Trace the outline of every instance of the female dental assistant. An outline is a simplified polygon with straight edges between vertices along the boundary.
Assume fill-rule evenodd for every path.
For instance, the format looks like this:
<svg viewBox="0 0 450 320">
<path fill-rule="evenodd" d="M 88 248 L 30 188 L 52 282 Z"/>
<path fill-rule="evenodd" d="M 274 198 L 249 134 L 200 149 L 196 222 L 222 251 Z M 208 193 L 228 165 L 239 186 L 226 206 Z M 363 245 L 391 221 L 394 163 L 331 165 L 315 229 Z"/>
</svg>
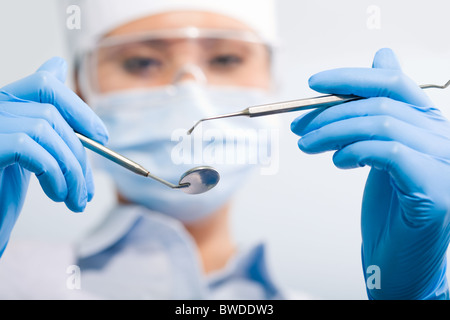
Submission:
<svg viewBox="0 0 450 320">
<path fill-rule="evenodd" d="M 33 162 L 54 165 L 44 173 L 34 170 L 47 194 L 56 201 L 64 201 L 72 211 L 81 211 L 93 194 L 92 180 L 84 149 L 73 136 L 72 129 L 103 143 L 109 138 L 108 147 L 134 160 L 147 168 L 158 168 L 158 175 L 170 181 L 177 181 L 181 173 L 195 165 L 189 162 L 178 163 L 171 152 L 178 144 L 171 139 L 174 130 L 184 128 L 204 116 L 229 111 L 231 106 L 264 103 L 271 89 L 271 48 L 275 38 L 274 5 L 272 1 L 258 2 L 261 9 L 259 16 L 255 16 L 235 1 L 220 1 L 212 5 L 210 1 L 130 1 L 78 1 L 84 23 L 80 31 L 68 32 L 68 43 L 75 60 L 78 93 L 89 106 L 63 85 L 65 78 L 64 62 L 56 58 L 47 62 L 31 77 L 3 89 L 10 99 L 9 104 L 21 104 L 23 118 L 32 118 L 29 131 L 46 119 L 44 137 L 35 140 L 48 141 L 43 147 L 55 159 L 38 161 L 36 154 L 31 155 Z M 71 265 L 79 267 L 83 287 L 74 293 L 102 298 L 155 298 L 159 299 L 200 298 L 264 299 L 285 298 L 285 293 L 274 282 L 266 264 L 264 244 L 259 244 L 251 248 L 238 248 L 231 237 L 228 220 L 232 197 L 245 179 L 255 169 L 255 165 L 211 162 L 221 175 L 220 184 L 205 194 L 192 196 L 168 188 L 154 181 L 135 175 L 100 157 L 98 165 L 107 170 L 115 181 L 119 203 L 95 231 L 70 250 L 61 247 L 65 257 L 71 251 L 63 270 Z M 4 265 L 2 281 L 14 289 L 19 277 L 10 277 L 15 267 L 13 246 L 8 257 L 8 248 L 1 260 Z M 30 295 L 65 296 L 72 293 L 65 287 L 67 279 L 55 279 L 54 286 L 42 286 Z M 33 99 L 18 91 L 29 91 L 32 96 L 43 86 L 46 97 L 55 97 L 42 107 L 20 102 L 17 98 Z M 268 126 L 268 120 L 214 127 L 222 132 L 238 129 L 254 130 Z M 53 255 L 40 258 L 54 275 L 63 262 Z M 245 153 L 248 147 L 237 143 L 235 153 Z M 21 211 L 16 200 L 14 207 L 10 222 Z M 12 175 L 24 189 L 27 183 L 21 176 Z M 4 285 L 1 293 L 10 296 L 15 292 Z M 45 109 L 40 112 L 31 114 L 31 110 Z M 25 271 L 24 280 L 31 275 Z M 245 4 L 249 7 L 257 2 Z"/>
<path fill-rule="evenodd" d="M 221 183 L 207 194 L 197 197 L 181 194 L 131 174 L 111 163 L 98 159 L 100 165 L 110 172 L 116 184 L 119 204 L 96 230 L 74 248 L 64 248 L 31 250 L 42 271 L 38 276 L 23 267 L 29 254 L 9 250 L 7 242 L 24 200 L 30 172 L 35 173 L 45 193 L 54 201 L 64 201 L 72 211 L 82 211 L 93 195 L 92 178 L 84 149 L 73 134 L 74 130 L 105 144 L 109 135 L 109 146 L 145 166 L 161 168 L 160 176 L 177 178 L 185 169 L 183 164 L 175 165 L 170 153 L 173 148 L 171 134 L 175 128 L 188 125 L 206 115 L 223 113 L 230 104 L 250 105 L 264 102 L 271 87 L 270 49 L 274 36 L 272 25 L 273 3 L 262 1 L 246 3 L 193 1 L 188 5 L 178 1 L 91 1 L 78 1 L 87 24 L 70 41 L 76 48 L 78 93 L 92 110 L 76 95 L 64 86 L 66 64 L 60 59 L 49 60 L 35 74 L 1 89 L 0 176 L 1 217 L 0 242 L 3 254 L 0 269 L 1 294 L 5 297 L 34 297 L 155 298 L 159 299 L 188 298 L 272 299 L 289 297 L 272 279 L 264 259 L 264 247 L 260 246 L 244 251 L 233 244 L 227 224 L 230 201 L 241 181 L 252 170 L 247 164 L 224 163 L 219 169 L 222 176 Z M 420 88 L 404 75 L 393 52 L 385 48 L 374 55 L 373 68 L 331 70 L 312 76 L 309 85 L 318 92 L 359 95 L 367 99 L 309 113 L 295 120 L 290 129 L 301 137 L 298 146 L 303 152 L 314 153 L 336 150 L 333 160 L 338 167 L 349 168 L 367 165 L 372 167 L 365 189 L 362 210 L 362 253 L 363 269 L 379 270 L 383 281 L 381 286 L 368 286 L 368 298 L 434 299 L 448 297 L 445 253 L 448 244 L 449 178 L 448 149 L 450 126 Z M 81 291 L 67 291 L 67 274 L 58 277 L 60 267 L 65 271 L 68 265 L 79 267 L 83 281 Z M 238 123 L 256 129 L 271 125 L 262 120 Z M 258 14 L 246 9 L 242 5 L 258 6 Z M 44 281 L 32 291 L 27 284 Z"/>
</svg>

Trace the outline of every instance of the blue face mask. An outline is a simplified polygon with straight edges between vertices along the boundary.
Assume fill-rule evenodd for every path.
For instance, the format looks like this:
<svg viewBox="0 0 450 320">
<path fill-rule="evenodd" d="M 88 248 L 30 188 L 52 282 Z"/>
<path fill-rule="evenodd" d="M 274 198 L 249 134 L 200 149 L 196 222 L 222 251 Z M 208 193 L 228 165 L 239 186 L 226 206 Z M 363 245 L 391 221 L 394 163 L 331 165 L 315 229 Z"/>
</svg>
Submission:
<svg viewBox="0 0 450 320">
<path fill-rule="evenodd" d="M 211 121 L 196 129 L 190 137 L 185 133 L 196 121 L 202 118 L 235 111 L 245 107 L 268 102 L 268 96 L 265 91 L 241 88 L 204 86 L 195 82 L 182 82 L 181 84 L 143 91 L 130 91 L 100 96 L 90 104 L 104 122 L 110 133 L 109 147 L 142 165 L 152 173 L 166 180 L 176 184 L 183 173 L 196 166 L 209 165 L 217 169 L 221 177 L 219 184 L 211 190 L 203 194 L 195 195 L 186 194 L 178 190 L 173 190 L 153 180 L 136 175 L 111 162 L 99 157 L 95 158 L 96 163 L 111 174 L 119 193 L 130 202 L 142 205 L 152 210 L 167 214 L 184 222 L 195 221 L 215 212 L 226 204 L 247 178 L 258 166 L 257 156 L 259 152 L 258 130 L 267 130 L 271 124 L 269 118 L 250 119 L 240 118 Z M 269 146 L 264 142 L 264 148 Z"/>
</svg>

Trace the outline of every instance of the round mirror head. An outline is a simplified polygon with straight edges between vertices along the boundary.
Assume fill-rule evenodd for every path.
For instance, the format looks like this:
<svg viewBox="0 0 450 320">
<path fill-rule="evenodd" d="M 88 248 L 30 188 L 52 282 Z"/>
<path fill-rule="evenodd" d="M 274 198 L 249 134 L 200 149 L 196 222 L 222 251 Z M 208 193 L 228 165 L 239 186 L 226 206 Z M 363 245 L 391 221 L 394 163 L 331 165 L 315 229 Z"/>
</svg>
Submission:
<svg viewBox="0 0 450 320">
<path fill-rule="evenodd" d="M 202 166 L 204 167 L 197 167 L 189 170 L 181 177 L 179 182 L 180 190 L 186 193 L 191 194 L 200 194 L 210 190 L 211 189 L 216 186 L 220 179 L 220 175 L 214 168 L 210 167 Z M 188 186 L 184 187 L 182 186 L 188 184 Z"/>
</svg>

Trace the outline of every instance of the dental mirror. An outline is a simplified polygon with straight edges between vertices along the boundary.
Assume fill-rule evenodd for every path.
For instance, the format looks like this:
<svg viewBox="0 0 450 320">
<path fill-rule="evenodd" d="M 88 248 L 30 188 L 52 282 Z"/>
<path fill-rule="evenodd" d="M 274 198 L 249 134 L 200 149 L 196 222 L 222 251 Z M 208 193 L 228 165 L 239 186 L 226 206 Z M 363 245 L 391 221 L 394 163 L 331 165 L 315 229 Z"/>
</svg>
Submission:
<svg viewBox="0 0 450 320">
<path fill-rule="evenodd" d="M 184 173 L 180 179 L 179 184 L 182 191 L 189 194 L 200 194 L 208 191 L 217 185 L 220 179 L 220 174 L 213 168 L 205 166 L 201 167 L 198 167 L 191 169 Z M 186 187 L 182 187 L 183 185 L 187 185 Z"/>
<path fill-rule="evenodd" d="M 173 189 L 179 189 L 185 193 L 190 194 L 200 194 L 208 191 L 217 185 L 220 179 L 220 175 L 214 168 L 207 166 L 195 167 L 185 172 L 181 177 L 178 185 L 173 184 L 158 177 L 152 174 L 146 169 L 137 163 L 125 157 L 93 140 L 86 137 L 78 133 L 75 133 L 85 147 L 110 160 L 135 173 L 139 175 L 153 179 Z"/>
</svg>

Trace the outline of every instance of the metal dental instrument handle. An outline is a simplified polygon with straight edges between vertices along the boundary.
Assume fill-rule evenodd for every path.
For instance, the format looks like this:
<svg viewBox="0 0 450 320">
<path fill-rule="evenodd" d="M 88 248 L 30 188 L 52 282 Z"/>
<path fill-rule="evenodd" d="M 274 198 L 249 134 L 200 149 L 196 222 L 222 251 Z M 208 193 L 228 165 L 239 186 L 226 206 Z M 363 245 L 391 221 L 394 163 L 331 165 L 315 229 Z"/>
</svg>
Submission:
<svg viewBox="0 0 450 320">
<path fill-rule="evenodd" d="M 324 96 L 281 102 L 249 107 L 243 110 L 236 112 L 203 119 L 199 120 L 191 129 L 186 132 L 189 136 L 193 131 L 201 122 L 209 120 L 239 116 L 256 117 L 289 112 L 313 109 L 318 108 L 324 108 L 333 106 L 356 100 L 364 99 L 363 97 L 348 95 L 324 95 Z M 450 79 L 447 83 L 441 86 L 439 85 L 430 84 L 419 86 L 423 89 L 433 88 L 444 89 L 450 86 Z"/>
<path fill-rule="evenodd" d="M 440 89 L 445 89 L 450 86 L 450 79 L 446 84 L 442 85 L 441 85 L 430 84 L 424 85 L 419 86 L 423 89 L 435 88 Z"/>
<path fill-rule="evenodd" d="M 194 168 L 183 174 L 178 185 L 173 184 L 162 179 L 152 174 L 146 169 L 137 163 L 113 151 L 97 142 L 78 133 L 75 133 L 80 140 L 83 146 L 98 154 L 139 175 L 153 179 L 173 189 L 181 189 L 183 192 L 191 194 L 197 194 L 205 192 L 213 188 L 218 182 L 220 178 L 219 174 L 215 169 L 206 166 Z"/>
</svg>

